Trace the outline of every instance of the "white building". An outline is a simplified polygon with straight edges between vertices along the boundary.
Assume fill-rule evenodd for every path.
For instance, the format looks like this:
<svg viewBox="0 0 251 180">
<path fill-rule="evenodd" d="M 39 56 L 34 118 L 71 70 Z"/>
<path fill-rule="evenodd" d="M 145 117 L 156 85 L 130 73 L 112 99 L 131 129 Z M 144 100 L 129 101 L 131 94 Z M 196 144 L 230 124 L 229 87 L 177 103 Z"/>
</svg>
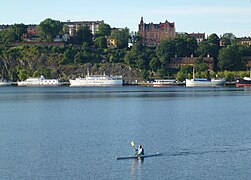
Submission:
<svg viewBox="0 0 251 180">
<path fill-rule="evenodd" d="M 89 27 L 89 28 L 94 36 L 97 32 L 99 25 L 104 23 L 103 19 L 102 21 L 79 21 L 69 22 L 71 21 L 64 22 L 64 24 L 68 30 L 67 30 L 71 37 L 75 36 L 75 35 L 79 28 L 85 26 Z"/>
</svg>

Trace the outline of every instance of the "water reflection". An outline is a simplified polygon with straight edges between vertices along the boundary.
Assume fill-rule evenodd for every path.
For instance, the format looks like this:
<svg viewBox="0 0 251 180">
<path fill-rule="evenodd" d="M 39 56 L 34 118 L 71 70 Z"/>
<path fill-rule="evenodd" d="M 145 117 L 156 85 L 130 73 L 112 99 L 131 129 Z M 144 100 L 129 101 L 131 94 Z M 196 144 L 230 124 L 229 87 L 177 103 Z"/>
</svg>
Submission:
<svg viewBox="0 0 251 180">
<path fill-rule="evenodd" d="M 141 166 L 143 165 L 144 159 L 145 158 L 140 158 L 138 159 L 133 159 L 131 163 L 131 179 L 141 179 Z"/>
</svg>

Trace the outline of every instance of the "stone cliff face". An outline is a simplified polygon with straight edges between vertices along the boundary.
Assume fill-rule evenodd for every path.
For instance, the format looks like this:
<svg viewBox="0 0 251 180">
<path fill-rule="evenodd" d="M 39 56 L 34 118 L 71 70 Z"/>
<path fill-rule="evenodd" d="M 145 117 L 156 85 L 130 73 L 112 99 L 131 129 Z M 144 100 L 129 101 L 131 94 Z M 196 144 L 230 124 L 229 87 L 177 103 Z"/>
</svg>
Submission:
<svg viewBox="0 0 251 180">
<path fill-rule="evenodd" d="M 101 63 L 93 64 L 89 63 L 78 65 L 74 64 L 70 64 L 66 65 L 59 64 L 57 60 L 51 60 L 49 61 L 45 59 L 34 60 L 36 59 L 23 60 L 11 58 L 0 58 L 0 78 L 5 78 L 14 81 L 18 81 L 18 74 L 20 69 L 24 69 L 28 72 L 28 76 L 32 76 L 35 71 L 37 71 L 42 74 L 45 69 L 49 74 L 50 77 L 45 78 L 57 78 L 63 81 L 67 81 L 70 79 L 78 77 L 82 77 L 86 76 L 89 70 L 89 74 L 98 75 L 104 74 L 116 76 L 117 75 L 122 75 L 124 81 L 128 83 L 132 83 L 136 80 L 141 82 L 140 75 L 140 70 L 131 67 L 125 64 L 119 63 Z"/>
</svg>

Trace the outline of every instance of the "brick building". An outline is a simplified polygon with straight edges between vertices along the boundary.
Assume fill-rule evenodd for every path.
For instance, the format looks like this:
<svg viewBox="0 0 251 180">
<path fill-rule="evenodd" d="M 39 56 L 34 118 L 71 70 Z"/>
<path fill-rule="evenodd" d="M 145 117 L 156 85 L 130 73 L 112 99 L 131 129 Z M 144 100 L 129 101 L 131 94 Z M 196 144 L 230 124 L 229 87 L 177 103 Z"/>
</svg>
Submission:
<svg viewBox="0 0 251 180">
<path fill-rule="evenodd" d="M 199 58 L 197 57 L 178 57 L 174 58 L 171 58 L 169 65 L 170 68 L 178 69 L 182 67 L 182 66 L 189 65 L 195 65 L 196 61 Z M 207 64 L 208 65 L 208 69 L 213 70 L 214 70 L 214 62 L 213 57 L 203 57 L 203 62 Z"/>
<path fill-rule="evenodd" d="M 142 16 L 141 19 L 139 26 L 139 35 L 141 38 L 142 45 L 147 46 L 157 46 L 161 40 L 169 38 L 174 38 L 176 34 L 175 27 L 175 23 L 173 22 L 171 23 L 166 20 L 164 23 L 155 24 L 151 23 L 148 24 L 144 23 L 143 18 Z"/>
</svg>

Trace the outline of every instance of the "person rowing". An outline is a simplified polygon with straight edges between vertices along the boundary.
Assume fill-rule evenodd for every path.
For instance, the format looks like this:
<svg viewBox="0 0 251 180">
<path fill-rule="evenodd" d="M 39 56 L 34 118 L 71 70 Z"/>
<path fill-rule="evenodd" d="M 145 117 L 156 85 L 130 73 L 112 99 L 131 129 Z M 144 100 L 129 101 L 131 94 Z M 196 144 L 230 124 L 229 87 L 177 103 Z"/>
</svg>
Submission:
<svg viewBox="0 0 251 180">
<path fill-rule="evenodd" d="M 144 147 L 143 149 L 142 145 L 139 145 L 137 149 L 136 148 L 136 152 L 138 156 L 143 155 L 144 155 Z"/>
<path fill-rule="evenodd" d="M 135 155 L 140 156 L 140 155 L 144 155 L 144 149 L 141 144 L 137 147 L 139 148 L 135 148 L 134 142 L 132 141 L 131 140 L 131 145 L 133 148 L 135 152 Z"/>
</svg>

